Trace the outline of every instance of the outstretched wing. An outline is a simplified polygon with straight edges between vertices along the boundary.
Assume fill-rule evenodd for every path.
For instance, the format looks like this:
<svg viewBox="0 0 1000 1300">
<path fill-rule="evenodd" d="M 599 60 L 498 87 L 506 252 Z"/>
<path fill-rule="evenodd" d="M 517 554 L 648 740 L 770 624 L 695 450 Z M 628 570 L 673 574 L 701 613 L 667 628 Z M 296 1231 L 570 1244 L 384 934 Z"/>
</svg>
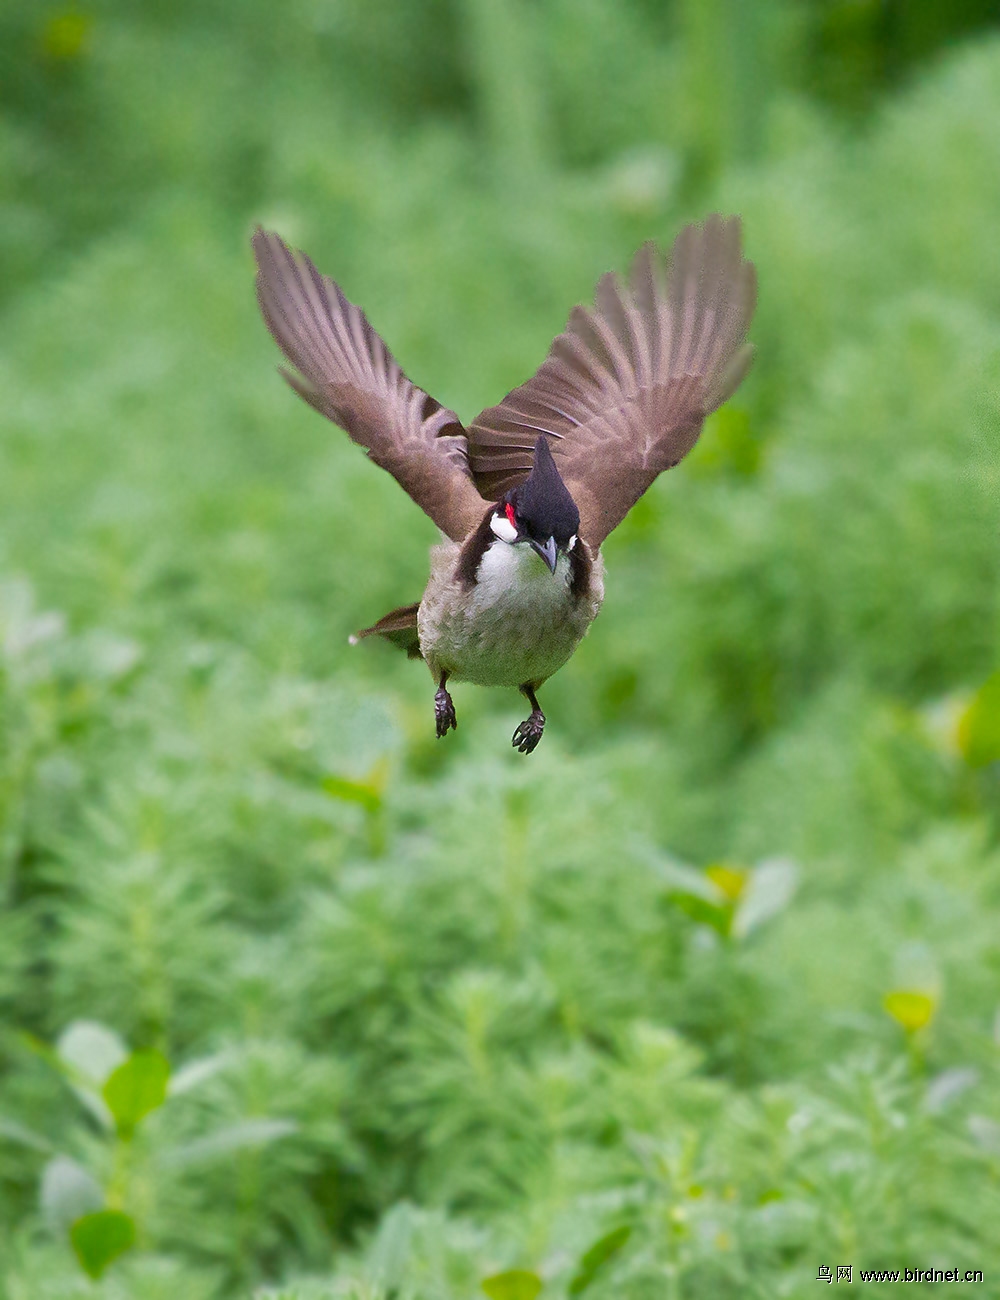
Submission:
<svg viewBox="0 0 1000 1300">
<path fill-rule="evenodd" d="M 701 224 L 684 227 L 666 259 L 649 243 L 636 254 L 627 285 L 610 272 L 597 283 L 595 308 L 576 307 L 536 375 L 476 418 L 468 429 L 470 465 L 481 494 L 492 501 L 525 478 L 531 469 L 533 447 L 540 433 L 549 435 L 553 456 L 581 511 L 581 534 L 596 549 L 661 472 L 675 465 L 696 443 L 704 418 L 732 394 L 749 368 L 753 350 L 744 340 L 757 297 L 754 265 L 742 257 L 740 218 L 714 215 Z"/>
<path fill-rule="evenodd" d="M 477 491 L 468 462 L 466 434 L 457 416 L 409 381 L 362 311 L 347 300 L 335 282 L 321 275 L 307 256 L 293 253 L 277 235 L 258 228 L 252 240 L 258 267 L 257 294 L 262 314 L 274 338 L 297 374 L 281 371 L 293 388 L 309 403 L 366 448 L 371 459 L 388 471 L 449 537 L 460 542 L 480 520 L 487 505 Z"/>
</svg>

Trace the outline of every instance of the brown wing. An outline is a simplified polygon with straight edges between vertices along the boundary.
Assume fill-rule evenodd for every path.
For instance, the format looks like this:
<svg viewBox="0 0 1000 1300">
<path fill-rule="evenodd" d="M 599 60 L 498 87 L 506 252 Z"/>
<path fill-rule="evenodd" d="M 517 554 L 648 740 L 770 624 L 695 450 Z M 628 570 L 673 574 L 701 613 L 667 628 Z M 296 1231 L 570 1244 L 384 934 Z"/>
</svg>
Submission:
<svg viewBox="0 0 1000 1300">
<path fill-rule="evenodd" d="M 476 418 L 468 430 L 470 463 L 479 491 L 491 501 L 524 479 L 531 468 L 533 447 L 540 432 L 550 437 L 553 456 L 581 511 L 581 534 L 596 549 L 661 472 L 676 464 L 695 444 L 705 417 L 731 395 L 749 368 L 753 350 L 744 340 L 757 297 L 754 265 L 742 257 L 740 218 L 714 215 L 701 224 L 683 228 L 666 259 L 649 243 L 636 254 L 627 285 L 610 272 L 597 283 L 595 309 L 575 308 L 536 375 Z"/>
<path fill-rule="evenodd" d="M 466 433 L 454 412 L 443 407 L 407 379 L 390 352 L 360 309 L 348 301 L 334 281 L 322 276 L 305 254 L 294 255 L 278 235 L 258 229 L 252 240 L 258 267 L 257 294 L 262 314 L 279 347 L 298 374 L 281 371 L 293 388 L 311 405 L 346 431 L 353 440 L 366 448 L 371 459 L 389 472 L 449 537 L 460 542 L 479 521 L 486 507 L 473 482 L 468 462 Z"/>
</svg>

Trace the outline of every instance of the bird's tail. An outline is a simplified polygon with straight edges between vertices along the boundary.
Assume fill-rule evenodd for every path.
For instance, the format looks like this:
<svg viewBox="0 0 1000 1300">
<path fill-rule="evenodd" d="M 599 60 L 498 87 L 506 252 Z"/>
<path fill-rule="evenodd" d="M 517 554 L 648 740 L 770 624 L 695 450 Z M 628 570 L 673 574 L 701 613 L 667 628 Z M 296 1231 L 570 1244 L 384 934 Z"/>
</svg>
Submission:
<svg viewBox="0 0 1000 1300">
<path fill-rule="evenodd" d="M 395 609 L 380 619 L 374 624 L 353 634 L 349 639 L 351 644 L 357 644 L 360 640 L 373 635 L 380 636 L 405 650 L 409 658 L 421 658 L 417 625 L 418 602 L 409 605 Z"/>
</svg>

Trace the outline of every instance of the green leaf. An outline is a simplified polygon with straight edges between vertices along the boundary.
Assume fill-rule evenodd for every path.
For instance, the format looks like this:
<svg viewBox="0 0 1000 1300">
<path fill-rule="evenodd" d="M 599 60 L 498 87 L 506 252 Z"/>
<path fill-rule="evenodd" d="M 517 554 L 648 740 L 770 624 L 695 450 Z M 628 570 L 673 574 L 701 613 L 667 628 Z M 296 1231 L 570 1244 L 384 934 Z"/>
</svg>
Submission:
<svg viewBox="0 0 1000 1300">
<path fill-rule="evenodd" d="M 381 809 L 390 769 L 388 760 L 384 757 L 376 761 L 363 779 L 354 779 L 332 773 L 322 778 L 321 787 L 331 797 L 347 802 L 358 804 L 369 814 L 375 814 Z"/>
<path fill-rule="evenodd" d="M 0 1138 L 43 1152 L 49 1152 L 53 1150 L 52 1143 L 43 1135 L 15 1121 L 0 1115 Z"/>
<path fill-rule="evenodd" d="M 591 1246 L 581 1259 L 581 1267 L 593 1272 L 602 1265 L 622 1248 L 629 1238 L 632 1230 L 630 1225 L 623 1225 L 602 1237 Z"/>
<path fill-rule="evenodd" d="M 980 687 L 973 697 L 958 723 L 958 742 L 960 751 L 968 764 L 973 767 L 983 767 L 1000 759 L 1000 671 L 992 674 Z"/>
<path fill-rule="evenodd" d="M 785 909 L 794 895 L 798 881 L 798 872 L 794 863 L 786 859 L 776 858 L 763 861 L 751 870 L 738 903 L 730 931 L 735 939 L 743 939 L 753 930 Z"/>
<path fill-rule="evenodd" d="M 482 1281 L 481 1288 L 491 1300 L 535 1300 L 542 1288 L 543 1283 L 537 1275 L 531 1272 L 520 1270 L 510 1270 L 490 1277 Z"/>
<path fill-rule="evenodd" d="M 197 1087 L 229 1066 L 236 1060 L 236 1053 L 230 1050 L 224 1050 L 207 1057 L 197 1059 L 171 1073 L 167 1090 L 170 1097 L 180 1095 Z"/>
<path fill-rule="evenodd" d="M 119 1131 L 123 1136 L 129 1136 L 143 1117 L 163 1104 L 166 1097 L 170 1065 L 162 1054 L 154 1050 L 141 1050 L 135 1052 L 111 1073 L 103 1088 L 103 1096 L 113 1116 Z"/>
<path fill-rule="evenodd" d="M 70 1228 L 70 1240 L 79 1262 L 92 1279 L 99 1279 L 110 1264 L 134 1245 L 136 1233 L 133 1219 L 121 1211 L 103 1210 L 77 1219 Z"/>
<path fill-rule="evenodd" d="M 968 1117 L 967 1128 L 970 1134 L 979 1147 L 994 1157 L 1000 1156 L 1000 1124 L 982 1115 L 973 1114 Z"/>
<path fill-rule="evenodd" d="M 28 1044 L 64 1076 L 77 1097 L 103 1128 L 112 1129 L 115 1124 L 101 1094 L 101 1089 L 111 1074 L 128 1056 L 126 1045 L 115 1032 L 98 1022 L 82 1020 L 71 1023 L 57 1041 L 54 1051 L 36 1040 L 29 1040 Z"/>
<path fill-rule="evenodd" d="M 883 998 L 883 1006 L 887 1013 L 908 1033 L 913 1033 L 925 1027 L 933 1019 L 937 1006 L 937 998 L 930 992 L 917 990 L 897 989 L 886 993 Z"/>
<path fill-rule="evenodd" d="M 747 883 L 748 873 L 746 868 L 724 862 L 717 862 L 706 866 L 703 873 L 728 903 L 735 905 L 741 898 Z"/>
<path fill-rule="evenodd" d="M 725 896 L 717 884 L 704 872 L 666 856 L 651 846 L 639 841 L 633 850 L 646 861 L 658 882 L 662 884 L 669 895 L 684 895 L 698 898 L 718 908 L 725 901 Z"/>
<path fill-rule="evenodd" d="M 630 1237 L 632 1229 L 629 1225 L 623 1225 L 598 1239 L 581 1258 L 579 1270 L 569 1284 L 568 1293 L 573 1296 L 581 1294 L 592 1282 L 598 1270 L 611 1258 L 620 1251 Z"/>
<path fill-rule="evenodd" d="M 643 847 L 639 851 L 648 862 L 657 880 L 664 886 L 670 902 L 697 924 L 708 926 L 725 938 L 729 933 L 734 905 L 712 874 L 675 861 Z"/>
<path fill-rule="evenodd" d="M 377 812 L 381 806 L 381 793 L 369 785 L 365 783 L 330 774 L 321 781 L 321 786 L 328 795 L 341 801 L 358 804 L 370 813 Z"/>
<path fill-rule="evenodd" d="M 266 1118 L 262 1117 L 238 1122 L 176 1147 L 164 1151 L 159 1158 L 159 1163 L 166 1167 L 182 1167 L 216 1159 L 222 1156 L 259 1148 L 273 1141 L 297 1132 L 298 1126 L 295 1120 Z"/>
<path fill-rule="evenodd" d="M 101 1023 L 90 1021 L 75 1021 L 62 1033 L 56 1045 L 56 1052 L 60 1061 L 71 1075 L 98 1088 L 103 1086 L 111 1074 L 127 1058 L 127 1049 L 119 1036 Z"/>
<path fill-rule="evenodd" d="M 416 1229 L 417 1219 L 413 1206 L 404 1201 L 395 1205 L 384 1215 L 367 1253 L 368 1266 L 374 1280 L 389 1294 L 396 1292 L 403 1285 L 410 1262 L 412 1243 Z"/>
<path fill-rule="evenodd" d="M 102 1190 L 90 1173 L 69 1157 L 60 1155 L 48 1162 L 42 1172 L 39 1195 L 40 1207 L 45 1218 L 56 1231 L 65 1231 L 76 1219 L 103 1208 L 104 1198 Z"/>
<path fill-rule="evenodd" d="M 678 892 L 668 895 L 671 902 L 684 914 L 697 924 L 710 927 L 723 937 L 728 937 L 732 921 L 733 909 L 731 905 L 718 905 L 706 901 L 699 895 Z"/>
<path fill-rule="evenodd" d="M 87 55 L 94 19 L 91 15 L 67 7 L 47 17 L 41 32 L 41 45 L 47 57 L 56 63 L 72 63 Z"/>
</svg>

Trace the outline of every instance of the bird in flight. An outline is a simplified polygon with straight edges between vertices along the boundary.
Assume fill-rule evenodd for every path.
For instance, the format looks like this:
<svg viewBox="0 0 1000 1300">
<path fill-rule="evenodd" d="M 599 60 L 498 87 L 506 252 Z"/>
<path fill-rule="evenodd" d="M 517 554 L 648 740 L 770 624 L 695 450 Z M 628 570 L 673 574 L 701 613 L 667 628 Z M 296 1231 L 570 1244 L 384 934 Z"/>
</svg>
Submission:
<svg viewBox="0 0 1000 1300">
<path fill-rule="evenodd" d="M 537 373 L 464 428 L 457 415 L 409 381 L 362 311 L 302 253 L 293 253 L 277 234 L 258 229 L 254 235 L 258 300 L 265 322 L 292 368 L 283 375 L 304 400 L 339 426 L 394 478 L 439 527 L 444 537 L 430 552 L 430 578 L 420 601 L 393 611 L 350 639 L 381 635 L 426 661 L 434 680 L 437 737 L 458 726 L 448 680 L 520 689 L 532 711 L 514 732 L 513 747 L 530 754 L 542 736 L 545 720 L 535 692 L 569 659 L 601 607 L 604 592 L 601 544 L 661 472 L 677 464 L 696 443 L 705 418 L 735 391 L 753 359 L 746 335 L 757 297 L 754 267 L 741 253 L 741 220 L 713 215 L 681 230 L 666 257 L 650 242 L 636 253 L 627 282 L 610 272 L 598 280 L 594 308 L 575 307 Z"/>
</svg>

